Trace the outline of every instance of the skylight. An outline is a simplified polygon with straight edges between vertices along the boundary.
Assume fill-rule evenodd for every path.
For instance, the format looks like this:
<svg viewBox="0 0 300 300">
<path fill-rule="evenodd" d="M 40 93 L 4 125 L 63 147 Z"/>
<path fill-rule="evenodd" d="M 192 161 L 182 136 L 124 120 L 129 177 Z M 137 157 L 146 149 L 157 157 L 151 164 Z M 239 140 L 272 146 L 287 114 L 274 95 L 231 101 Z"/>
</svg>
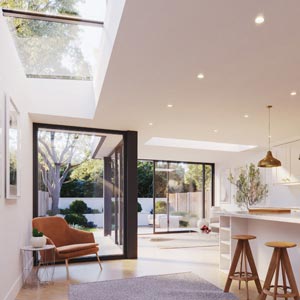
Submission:
<svg viewBox="0 0 300 300">
<path fill-rule="evenodd" d="M 181 139 L 163 138 L 157 137 L 153 137 L 145 143 L 145 145 L 154 146 L 170 147 L 179 148 L 195 149 L 204 150 L 222 151 L 231 152 L 241 152 L 243 151 L 252 149 L 257 147 L 258 146 L 251 145 L 231 144 L 227 143 L 223 143 L 203 141 L 191 140 Z"/>
<path fill-rule="evenodd" d="M 106 4 L 106 0 L 69 0 L 65 1 L 59 0 L 36 0 L 32 1 L 24 0 L 5 0 L 0 2 L 0 6 L 7 8 L 20 10 L 30 12 L 35 12 L 56 15 L 70 16 L 77 17 L 82 19 L 86 19 L 98 21 L 104 21 L 105 16 Z"/>
<path fill-rule="evenodd" d="M 47 78 L 62 79 L 85 80 L 92 80 L 94 72 L 93 67 L 97 65 L 97 59 L 99 56 L 99 52 L 102 29 L 106 6 L 106 0 L 81 0 L 63 1 L 55 0 L 49 1 L 38 0 L 34 1 L 3 1 L 1 5 L 9 10 L 4 10 L 4 14 L 7 18 L 8 25 L 13 36 L 20 59 L 23 65 L 26 76 L 30 78 Z"/>
</svg>

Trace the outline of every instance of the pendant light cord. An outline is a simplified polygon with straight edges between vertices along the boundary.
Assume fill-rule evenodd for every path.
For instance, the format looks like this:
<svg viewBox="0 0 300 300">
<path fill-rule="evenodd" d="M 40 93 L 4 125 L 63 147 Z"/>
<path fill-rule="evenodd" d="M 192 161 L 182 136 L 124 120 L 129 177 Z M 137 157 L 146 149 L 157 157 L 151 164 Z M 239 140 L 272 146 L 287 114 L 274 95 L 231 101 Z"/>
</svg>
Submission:
<svg viewBox="0 0 300 300">
<path fill-rule="evenodd" d="M 271 136 L 271 110 L 272 106 L 270 105 L 267 106 L 267 107 L 269 110 L 269 133 L 268 137 L 269 145 L 269 152 L 271 148 L 271 146 L 270 148 Z"/>
</svg>

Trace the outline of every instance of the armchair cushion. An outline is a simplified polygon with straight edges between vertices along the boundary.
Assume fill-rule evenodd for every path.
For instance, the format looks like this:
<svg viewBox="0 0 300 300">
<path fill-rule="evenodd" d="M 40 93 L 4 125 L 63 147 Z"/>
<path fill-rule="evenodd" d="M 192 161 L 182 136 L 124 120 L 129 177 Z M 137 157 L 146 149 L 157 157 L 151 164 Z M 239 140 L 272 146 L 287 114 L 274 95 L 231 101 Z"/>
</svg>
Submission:
<svg viewBox="0 0 300 300">
<path fill-rule="evenodd" d="M 83 244 L 74 244 L 58 247 L 57 246 L 57 250 L 59 255 L 62 254 L 72 253 L 73 252 L 83 250 L 90 249 L 94 248 L 98 246 L 98 244 L 94 243 L 85 243 Z"/>
</svg>

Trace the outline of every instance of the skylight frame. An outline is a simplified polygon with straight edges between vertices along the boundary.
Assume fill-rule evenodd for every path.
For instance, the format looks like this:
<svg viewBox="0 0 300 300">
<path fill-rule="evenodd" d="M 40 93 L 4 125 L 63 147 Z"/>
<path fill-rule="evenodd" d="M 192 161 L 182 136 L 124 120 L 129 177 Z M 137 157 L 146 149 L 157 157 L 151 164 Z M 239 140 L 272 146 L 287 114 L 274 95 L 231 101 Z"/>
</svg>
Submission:
<svg viewBox="0 0 300 300">
<path fill-rule="evenodd" d="M 245 145 L 239 144 L 223 143 L 206 141 L 194 140 L 181 139 L 165 138 L 157 137 L 153 137 L 144 143 L 147 146 L 153 146 L 168 147 L 182 149 L 207 150 L 211 151 L 234 152 L 241 152 L 257 148 L 257 145 Z"/>
<path fill-rule="evenodd" d="M 68 24 L 82 25 L 91 26 L 97 26 L 101 27 L 105 26 L 103 21 L 99 21 L 77 17 L 73 17 L 65 15 L 57 15 L 38 12 L 21 10 L 14 9 L 2 8 L 3 16 L 5 17 L 9 17 L 25 19 L 36 20 L 44 21 L 61 23 Z"/>
</svg>

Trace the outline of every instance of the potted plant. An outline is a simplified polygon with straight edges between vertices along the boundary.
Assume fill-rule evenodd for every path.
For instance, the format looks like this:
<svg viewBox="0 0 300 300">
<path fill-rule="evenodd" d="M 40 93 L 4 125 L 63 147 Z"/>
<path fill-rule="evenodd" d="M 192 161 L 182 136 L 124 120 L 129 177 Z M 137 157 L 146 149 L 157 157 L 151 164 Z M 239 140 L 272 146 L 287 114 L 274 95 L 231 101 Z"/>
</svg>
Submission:
<svg viewBox="0 0 300 300">
<path fill-rule="evenodd" d="M 235 201 L 239 207 L 245 207 L 249 210 L 250 207 L 260 202 L 267 197 L 268 193 L 268 188 L 267 184 L 262 183 L 261 178 L 260 170 L 252 163 L 248 167 L 248 165 L 240 170 L 240 172 L 236 179 L 234 177 L 231 172 L 228 179 L 231 184 L 235 185 L 237 189 L 235 197 Z"/>
<path fill-rule="evenodd" d="M 46 238 L 43 233 L 44 232 L 39 232 L 37 228 L 33 228 L 32 232 L 31 243 L 32 247 L 37 248 L 41 248 L 45 246 L 46 244 Z"/>
</svg>

